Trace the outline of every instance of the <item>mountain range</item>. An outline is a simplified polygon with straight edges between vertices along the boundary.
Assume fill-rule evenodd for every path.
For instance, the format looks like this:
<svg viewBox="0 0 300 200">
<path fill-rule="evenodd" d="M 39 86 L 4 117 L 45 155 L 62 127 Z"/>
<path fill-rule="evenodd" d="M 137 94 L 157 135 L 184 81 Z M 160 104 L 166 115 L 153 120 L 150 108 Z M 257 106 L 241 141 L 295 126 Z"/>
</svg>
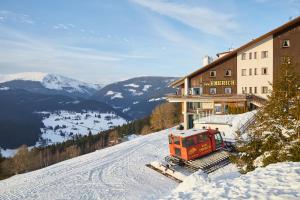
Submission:
<svg viewBox="0 0 300 200">
<path fill-rule="evenodd" d="M 27 91 L 35 93 L 60 95 L 64 95 L 74 97 L 82 97 L 84 98 L 89 97 L 101 88 L 101 86 L 96 84 L 90 84 L 70 78 L 58 75 L 36 72 L 26 72 L 28 73 L 23 73 L 4 75 L 0 75 L 0 85 L 14 89 L 23 89 Z"/>
<path fill-rule="evenodd" d="M 95 130 L 105 130 L 122 124 L 135 119 L 141 118 L 150 114 L 155 106 L 165 101 L 164 97 L 166 93 L 174 92 L 174 88 L 169 88 L 168 84 L 176 78 L 172 77 L 139 77 L 103 86 L 96 84 L 90 84 L 70 78 L 58 75 L 35 72 L 24 73 L 5 75 L 0 75 L 0 148 L 16 148 L 24 143 L 30 146 L 40 144 L 48 144 L 68 139 L 74 133 L 83 135 L 92 130 L 93 134 L 98 132 Z M 47 141 L 40 141 L 46 139 Z"/>
</svg>

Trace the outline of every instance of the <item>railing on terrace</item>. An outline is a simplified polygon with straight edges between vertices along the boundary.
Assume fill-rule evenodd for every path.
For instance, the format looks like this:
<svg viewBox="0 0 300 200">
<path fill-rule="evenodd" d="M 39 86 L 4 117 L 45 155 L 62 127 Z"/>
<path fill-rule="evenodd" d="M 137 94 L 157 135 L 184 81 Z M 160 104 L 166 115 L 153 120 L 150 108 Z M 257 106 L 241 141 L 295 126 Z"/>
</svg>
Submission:
<svg viewBox="0 0 300 200">
<path fill-rule="evenodd" d="M 203 98 L 201 97 L 206 98 L 211 98 L 215 97 L 224 98 L 224 97 L 231 98 L 242 98 L 246 99 L 247 97 L 247 95 L 243 94 L 213 94 L 215 95 L 209 94 L 194 95 L 190 94 L 192 95 L 187 95 L 172 93 L 166 94 L 167 97 L 180 98 L 188 97 Z"/>
<path fill-rule="evenodd" d="M 255 102 L 261 105 L 265 105 L 265 104 L 267 101 L 268 100 L 264 98 L 253 94 L 249 94 L 248 96 L 247 94 L 247 100 L 254 102 Z"/>
</svg>

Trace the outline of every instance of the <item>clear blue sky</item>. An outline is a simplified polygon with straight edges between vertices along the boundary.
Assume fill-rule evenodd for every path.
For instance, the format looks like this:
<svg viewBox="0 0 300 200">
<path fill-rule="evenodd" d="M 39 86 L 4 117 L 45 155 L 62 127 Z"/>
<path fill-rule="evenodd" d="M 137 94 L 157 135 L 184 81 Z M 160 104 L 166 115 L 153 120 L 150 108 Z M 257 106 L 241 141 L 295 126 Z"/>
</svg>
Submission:
<svg viewBox="0 0 300 200">
<path fill-rule="evenodd" d="M 39 0 L 0 0 L 0 74 L 35 71 L 59 74 L 90 82 L 107 83 L 138 76 L 154 75 L 163 76 L 182 76 L 200 67 L 202 58 L 205 54 L 212 55 L 236 47 L 288 21 L 290 17 L 300 16 L 300 0 L 160 0 L 51 0 L 47 1 Z"/>
</svg>

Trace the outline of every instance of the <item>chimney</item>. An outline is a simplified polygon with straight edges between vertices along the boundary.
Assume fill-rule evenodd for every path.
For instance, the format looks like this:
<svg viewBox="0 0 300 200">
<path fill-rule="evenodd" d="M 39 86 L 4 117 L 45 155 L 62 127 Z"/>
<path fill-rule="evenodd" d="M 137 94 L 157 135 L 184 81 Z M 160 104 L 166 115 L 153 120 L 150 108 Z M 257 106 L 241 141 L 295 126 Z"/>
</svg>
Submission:
<svg viewBox="0 0 300 200">
<path fill-rule="evenodd" d="M 207 55 L 206 55 L 203 57 L 202 66 L 205 66 L 213 62 L 213 58 Z"/>
</svg>

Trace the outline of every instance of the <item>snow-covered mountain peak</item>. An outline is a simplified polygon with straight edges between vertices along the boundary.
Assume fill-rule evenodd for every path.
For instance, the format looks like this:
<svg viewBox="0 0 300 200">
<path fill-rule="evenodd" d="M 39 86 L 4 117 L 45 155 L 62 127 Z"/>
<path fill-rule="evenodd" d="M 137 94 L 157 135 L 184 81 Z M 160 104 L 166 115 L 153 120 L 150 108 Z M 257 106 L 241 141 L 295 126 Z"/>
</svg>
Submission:
<svg viewBox="0 0 300 200">
<path fill-rule="evenodd" d="M 40 82 L 45 88 L 55 90 L 64 90 L 70 93 L 76 92 L 81 93 L 85 93 L 89 94 L 91 90 L 96 90 L 100 89 L 99 85 L 94 84 L 90 84 L 70 78 L 59 75 L 39 72 L 26 72 L 22 73 L 4 75 L 0 75 L 0 83 L 4 83 L 5 82 L 21 80 L 24 81 L 29 81 Z"/>
<path fill-rule="evenodd" d="M 66 89 L 70 91 L 71 92 L 79 91 L 80 93 L 85 88 L 99 89 L 99 87 L 98 86 L 94 84 L 90 84 L 80 81 L 70 78 L 58 75 L 50 74 L 48 74 L 43 78 L 42 83 L 46 88 L 50 89 L 61 90 Z"/>
</svg>

